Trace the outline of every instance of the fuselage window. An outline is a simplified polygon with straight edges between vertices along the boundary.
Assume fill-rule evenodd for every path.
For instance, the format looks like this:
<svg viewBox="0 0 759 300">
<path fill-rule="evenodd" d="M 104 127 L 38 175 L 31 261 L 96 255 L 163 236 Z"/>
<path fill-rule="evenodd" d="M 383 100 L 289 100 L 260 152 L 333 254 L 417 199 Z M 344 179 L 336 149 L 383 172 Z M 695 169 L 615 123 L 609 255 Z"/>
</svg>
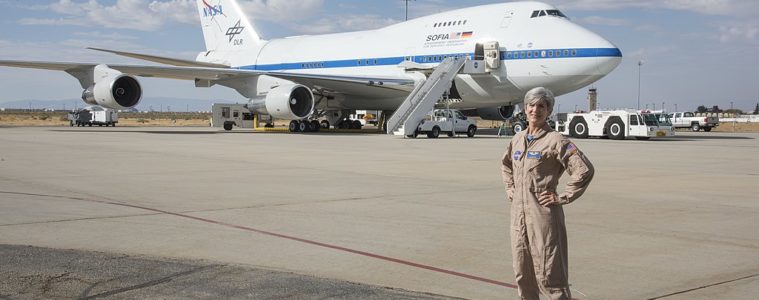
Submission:
<svg viewBox="0 0 759 300">
<path fill-rule="evenodd" d="M 451 26 L 452 24 L 453 23 L 449 21 L 447 24 L 447 26 Z"/>
<path fill-rule="evenodd" d="M 358 60 L 358 65 L 361 65 L 362 63 L 362 61 L 360 60 Z"/>
<path fill-rule="evenodd" d="M 549 50 L 548 53 L 548 57 L 553 57 L 553 51 Z"/>
<path fill-rule="evenodd" d="M 527 58 L 531 58 L 532 57 L 532 53 L 533 52 L 529 51 L 527 53 Z"/>
<path fill-rule="evenodd" d="M 563 50 L 563 56 L 569 56 L 569 50 Z"/>
<path fill-rule="evenodd" d="M 464 20 L 462 25 L 466 25 L 467 21 L 468 20 Z"/>
<path fill-rule="evenodd" d="M 534 51 L 534 57 L 537 57 L 535 58 L 539 57 L 539 51 Z"/>
<path fill-rule="evenodd" d="M 458 24 L 456 25 L 461 25 L 462 23 L 462 21 L 458 21 Z"/>
<path fill-rule="evenodd" d="M 577 51 L 578 50 L 574 49 L 572 51 L 572 56 L 577 56 Z"/>
<path fill-rule="evenodd" d="M 541 57 L 546 57 L 546 51 L 541 51 Z"/>
<path fill-rule="evenodd" d="M 512 58 L 512 54 L 513 53 L 509 52 L 507 54 L 507 59 L 511 59 Z"/>
<path fill-rule="evenodd" d="M 376 65 L 378 64 L 378 61 L 375 59 L 373 63 Z"/>
<path fill-rule="evenodd" d="M 520 58 L 525 58 L 525 52 L 523 51 L 521 52 L 520 53 Z"/>
<path fill-rule="evenodd" d="M 438 28 L 438 23 L 436 23 L 432 26 L 436 28 L 437 26 Z"/>
</svg>

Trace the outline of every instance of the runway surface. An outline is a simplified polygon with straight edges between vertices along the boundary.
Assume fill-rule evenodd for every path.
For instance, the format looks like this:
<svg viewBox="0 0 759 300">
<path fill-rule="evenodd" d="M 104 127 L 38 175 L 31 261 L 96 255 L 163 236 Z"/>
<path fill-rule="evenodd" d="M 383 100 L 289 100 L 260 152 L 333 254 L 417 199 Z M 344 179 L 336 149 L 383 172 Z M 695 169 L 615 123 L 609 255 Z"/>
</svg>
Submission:
<svg viewBox="0 0 759 300">
<path fill-rule="evenodd" d="M 456 297 L 471 299 L 515 298 L 508 230 L 509 214 L 500 177 L 499 161 L 509 137 L 481 136 L 474 138 L 407 139 L 377 134 L 305 134 L 253 133 L 240 130 L 225 132 L 207 128 L 0 128 L 0 242 L 9 254 L 34 250 L 41 263 L 57 264 L 43 258 L 58 253 L 92 253 L 95 266 L 113 256 L 174 265 L 215 266 L 292 274 L 273 281 L 281 288 L 306 280 L 317 286 L 344 281 L 358 290 L 331 297 L 300 289 L 293 294 L 272 295 L 276 298 L 366 298 L 361 289 L 391 293 L 377 298 Z M 582 198 L 565 207 L 570 245 L 570 280 L 575 299 L 752 299 L 759 291 L 759 157 L 759 134 L 680 133 L 674 138 L 646 141 L 574 140 L 596 166 L 596 178 Z M 131 292 L 164 291 L 148 297 L 165 297 L 174 287 L 168 283 L 146 284 L 187 269 L 133 278 L 109 287 L 116 290 L 137 286 Z M 260 282 L 262 277 L 240 271 L 234 276 L 208 276 L 208 285 Z M 0 269 L 2 296 L 24 295 L 4 278 L 25 279 Z M 65 296 L 80 297 L 83 285 L 58 284 Z M 29 259 L 13 272 L 34 273 L 36 259 Z M 184 296 L 216 298 L 223 296 L 192 294 Z M 28 245 L 46 248 L 15 247 L 10 245 Z M 149 275 L 155 268 L 140 270 Z"/>
</svg>

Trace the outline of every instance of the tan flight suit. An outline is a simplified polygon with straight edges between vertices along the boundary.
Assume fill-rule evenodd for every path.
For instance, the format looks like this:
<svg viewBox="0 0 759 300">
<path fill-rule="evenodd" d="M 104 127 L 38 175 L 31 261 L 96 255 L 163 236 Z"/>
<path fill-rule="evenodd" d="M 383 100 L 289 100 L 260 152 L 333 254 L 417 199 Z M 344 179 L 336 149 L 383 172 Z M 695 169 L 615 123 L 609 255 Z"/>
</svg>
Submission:
<svg viewBox="0 0 759 300">
<path fill-rule="evenodd" d="M 546 125 L 541 131 L 534 133 L 534 139 L 529 143 L 527 139 L 527 129 L 515 135 L 509 144 L 502 160 L 502 174 L 508 197 L 511 202 L 511 243 L 514 268 L 519 295 L 523 299 L 539 299 L 540 290 L 551 299 L 571 299 L 568 280 L 568 260 L 567 237 L 562 206 L 571 202 L 581 196 L 590 183 L 594 173 L 593 166 L 571 141 Z M 557 194 L 558 181 L 566 168 L 571 177 L 563 193 L 559 194 L 560 205 L 544 207 L 539 204 L 539 194 L 546 190 Z"/>
</svg>

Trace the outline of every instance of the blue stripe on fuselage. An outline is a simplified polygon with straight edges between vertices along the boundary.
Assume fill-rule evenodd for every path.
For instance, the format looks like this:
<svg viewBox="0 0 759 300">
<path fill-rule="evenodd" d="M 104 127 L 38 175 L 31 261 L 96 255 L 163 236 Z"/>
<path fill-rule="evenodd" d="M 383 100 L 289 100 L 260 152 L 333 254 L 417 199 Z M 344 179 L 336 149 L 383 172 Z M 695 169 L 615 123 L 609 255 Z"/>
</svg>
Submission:
<svg viewBox="0 0 759 300">
<path fill-rule="evenodd" d="M 239 69 L 257 70 L 264 71 L 297 70 L 333 68 L 362 67 L 397 65 L 406 60 L 413 60 L 413 62 L 423 64 L 438 63 L 448 57 L 466 57 L 473 58 L 474 53 L 446 53 L 448 54 L 424 55 L 401 57 L 367 58 L 360 58 L 344 60 L 300 62 L 273 64 L 241 66 Z M 536 49 L 513 51 L 500 51 L 501 60 L 509 61 L 514 60 L 537 59 L 555 59 L 572 58 L 603 57 L 622 57 L 621 51 L 617 48 L 582 48 L 578 49 Z"/>
</svg>

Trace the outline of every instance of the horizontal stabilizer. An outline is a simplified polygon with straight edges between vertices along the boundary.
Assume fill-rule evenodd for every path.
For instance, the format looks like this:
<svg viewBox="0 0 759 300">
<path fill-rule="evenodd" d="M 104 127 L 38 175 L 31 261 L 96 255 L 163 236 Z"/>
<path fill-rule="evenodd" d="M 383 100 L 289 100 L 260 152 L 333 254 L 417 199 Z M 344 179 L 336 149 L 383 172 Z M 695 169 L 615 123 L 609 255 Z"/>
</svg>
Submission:
<svg viewBox="0 0 759 300">
<path fill-rule="evenodd" d="M 87 49 L 111 53 L 118 55 L 154 62 L 158 63 L 171 65 L 175 66 L 192 67 L 200 67 L 223 68 L 229 68 L 229 66 L 220 64 L 211 63 L 180 59 L 165 57 L 143 54 L 128 52 L 105 49 L 88 47 Z"/>
</svg>

